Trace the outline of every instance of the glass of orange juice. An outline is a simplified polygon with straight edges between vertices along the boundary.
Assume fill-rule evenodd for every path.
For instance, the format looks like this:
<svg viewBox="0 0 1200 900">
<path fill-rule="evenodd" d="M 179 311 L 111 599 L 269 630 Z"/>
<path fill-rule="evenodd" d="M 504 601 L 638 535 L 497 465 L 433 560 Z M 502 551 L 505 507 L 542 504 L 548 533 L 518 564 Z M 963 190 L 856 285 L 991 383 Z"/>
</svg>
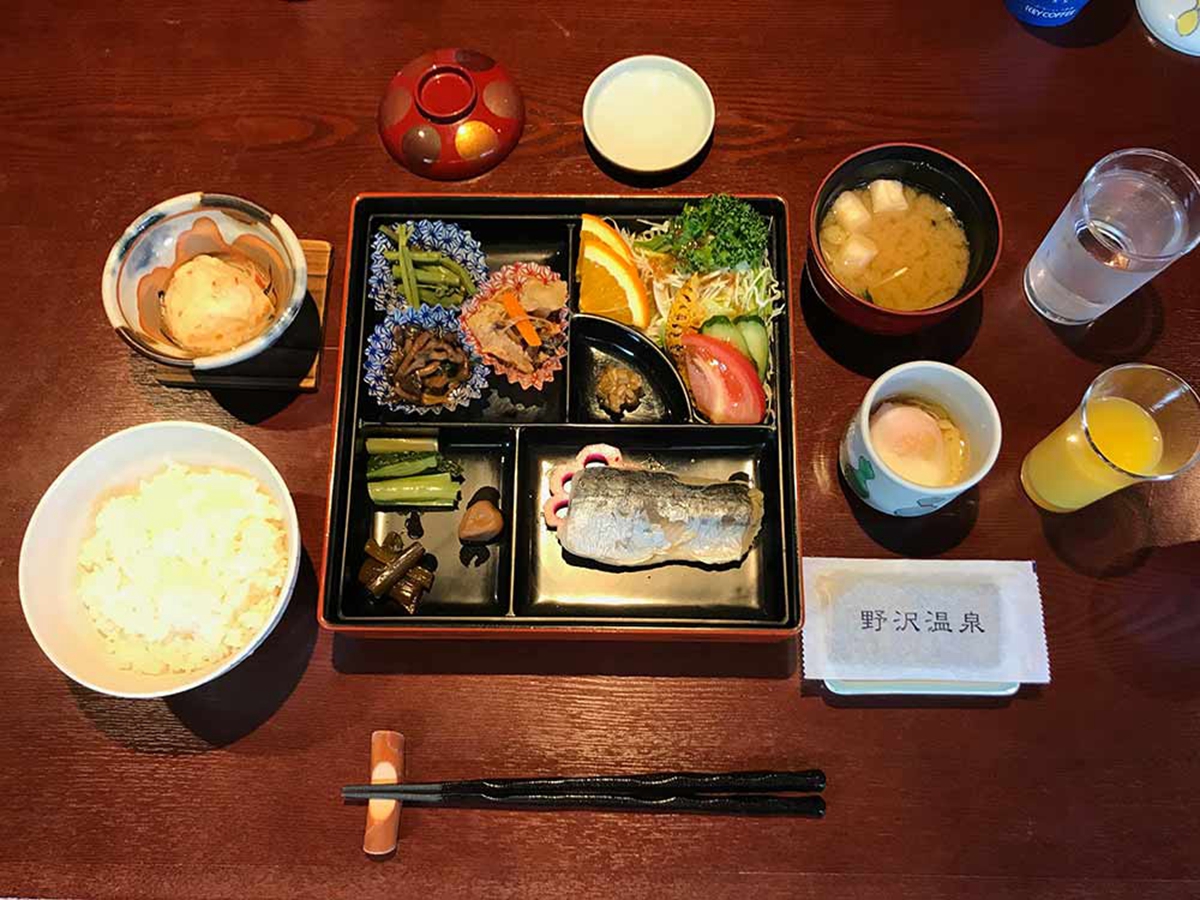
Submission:
<svg viewBox="0 0 1200 900">
<path fill-rule="evenodd" d="M 1182 473 L 1200 458 L 1200 398 L 1192 387 L 1167 369 L 1143 364 L 1127 364 L 1105 370 L 1090 384 L 1077 410 L 1030 451 L 1021 466 L 1021 481 L 1028 496 L 1043 509 L 1058 513 L 1075 511 L 1126 486 L 1145 481 L 1164 481 Z"/>
</svg>

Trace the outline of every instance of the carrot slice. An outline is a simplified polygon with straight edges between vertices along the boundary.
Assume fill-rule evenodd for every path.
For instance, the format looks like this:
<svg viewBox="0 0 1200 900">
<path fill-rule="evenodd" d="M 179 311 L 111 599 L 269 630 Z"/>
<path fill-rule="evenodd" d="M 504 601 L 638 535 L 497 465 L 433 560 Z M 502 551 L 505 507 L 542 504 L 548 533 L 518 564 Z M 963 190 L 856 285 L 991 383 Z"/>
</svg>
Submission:
<svg viewBox="0 0 1200 900">
<path fill-rule="evenodd" d="M 531 347 L 539 347 L 542 343 L 541 339 L 533 325 L 529 321 L 528 315 L 521 305 L 516 293 L 510 289 L 502 292 L 499 296 L 505 310 L 512 319 L 524 341 Z"/>
</svg>

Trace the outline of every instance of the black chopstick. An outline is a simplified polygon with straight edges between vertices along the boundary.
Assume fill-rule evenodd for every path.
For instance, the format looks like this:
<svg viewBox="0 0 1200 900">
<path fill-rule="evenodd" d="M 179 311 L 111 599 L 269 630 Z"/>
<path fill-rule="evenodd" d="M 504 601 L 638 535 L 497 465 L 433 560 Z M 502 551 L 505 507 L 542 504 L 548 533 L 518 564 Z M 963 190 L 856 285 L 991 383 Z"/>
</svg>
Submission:
<svg viewBox="0 0 1200 900">
<path fill-rule="evenodd" d="M 775 814 L 821 817 L 826 809 L 822 798 L 810 796 L 777 796 L 782 793 L 811 793 L 825 789 L 825 774 L 817 769 L 791 772 L 671 773 L 563 778 L 487 779 L 438 783 L 351 785 L 342 790 L 344 800 L 388 799 L 425 805 L 545 808 L 561 807 L 636 810 L 697 811 L 765 815 Z"/>
<path fill-rule="evenodd" d="M 819 818 L 825 815 L 825 803 L 822 797 L 815 795 L 782 796 L 767 794 L 711 794 L 652 796 L 640 796 L 624 794 L 582 793 L 521 794 L 498 796 L 484 793 L 449 795 L 433 793 L 413 793 L 373 791 L 368 795 L 346 797 L 354 800 L 387 799 L 427 806 L 493 808 L 558 809 L 563 808 L 608 810 L 638 812 L 699 812 L 750 815 L 784 815 Z"/>
<path fill-rule="evenodd" d="M 343 796 L 349 798 L 362 794 L 372 794 L 379 788 L 394 788 L 405 793 L 432 793 L 457 796 L 484 793 L 500 796 L 528 793 L 617 793 L 640 796 L 733 793 L 810 793 L 822 791 L 827 783 L 824 773 L 819 770 L 797 771 L 753 771 L 722 773 L 671 772 L 608 776 L 589 776 L 569 778 L 518 778 L 470 780 L 435 783 L 389 785 L 352 785 L 343 789 Z"/>
</svg>

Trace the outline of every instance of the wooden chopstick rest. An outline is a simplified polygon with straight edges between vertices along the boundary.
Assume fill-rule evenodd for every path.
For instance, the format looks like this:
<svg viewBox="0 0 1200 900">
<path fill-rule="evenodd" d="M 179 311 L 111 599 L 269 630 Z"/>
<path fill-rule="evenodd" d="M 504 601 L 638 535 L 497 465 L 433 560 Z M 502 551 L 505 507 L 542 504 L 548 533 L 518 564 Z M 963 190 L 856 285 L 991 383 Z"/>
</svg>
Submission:
<svg viewBox="0 0 1200 900">
<path fill-rule="evenodd" d="M 396 800 L 384 799 L 370 799 L 367 805 L 366 822 L 363 845 L 364 853 L 373 856 L 386 856 L 397 848 L 401 802 Z M 371 738 L 371 759 L 370 782 L 374 784 L 398 784 L 404 781 L 404 735 L 398 732 L 383 730 L 373 731 Z"/>
</svg>

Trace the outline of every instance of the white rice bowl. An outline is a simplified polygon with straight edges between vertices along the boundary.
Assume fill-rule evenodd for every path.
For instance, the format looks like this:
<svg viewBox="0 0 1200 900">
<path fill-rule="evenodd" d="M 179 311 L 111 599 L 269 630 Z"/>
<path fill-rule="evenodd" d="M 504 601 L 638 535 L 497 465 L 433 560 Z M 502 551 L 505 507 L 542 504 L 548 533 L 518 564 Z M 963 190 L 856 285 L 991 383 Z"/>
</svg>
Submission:
<svg viewBox="0 0 1200 900">
<path fill-rule="evenodd" d="M 252 652 L 281 618 L 294 588 L 300 557 L 300 535 L 294 507 L 285 483 L 265 456 L 245 440 L 219 428 L 192 422 L 160 422 L 128 429 L 96 443 L 70 464 L 48 489 L 31 518 L 21 550 L 19 577 L 22 606 L 33 635 L 50 660 L 73 680 L 100 692 L 124 697 L 156 697 L 185 691 L 218 677 Z"/>
<path fill-rule="evenodd" d="M 266 620 L 281 589 L 287 569 L 286 536 L 279 507 L 251 476 L 222 469 L 193 467 L 170 461 L 162 470 L 140 480 L 133 488 L 102 500 L 94 516 L 94 529 L 80 548 L 78 592 L 81 600 L 120 666 L 145 673 L 188 672 L 219 662 L 243 647 Z"/>
</svg>

